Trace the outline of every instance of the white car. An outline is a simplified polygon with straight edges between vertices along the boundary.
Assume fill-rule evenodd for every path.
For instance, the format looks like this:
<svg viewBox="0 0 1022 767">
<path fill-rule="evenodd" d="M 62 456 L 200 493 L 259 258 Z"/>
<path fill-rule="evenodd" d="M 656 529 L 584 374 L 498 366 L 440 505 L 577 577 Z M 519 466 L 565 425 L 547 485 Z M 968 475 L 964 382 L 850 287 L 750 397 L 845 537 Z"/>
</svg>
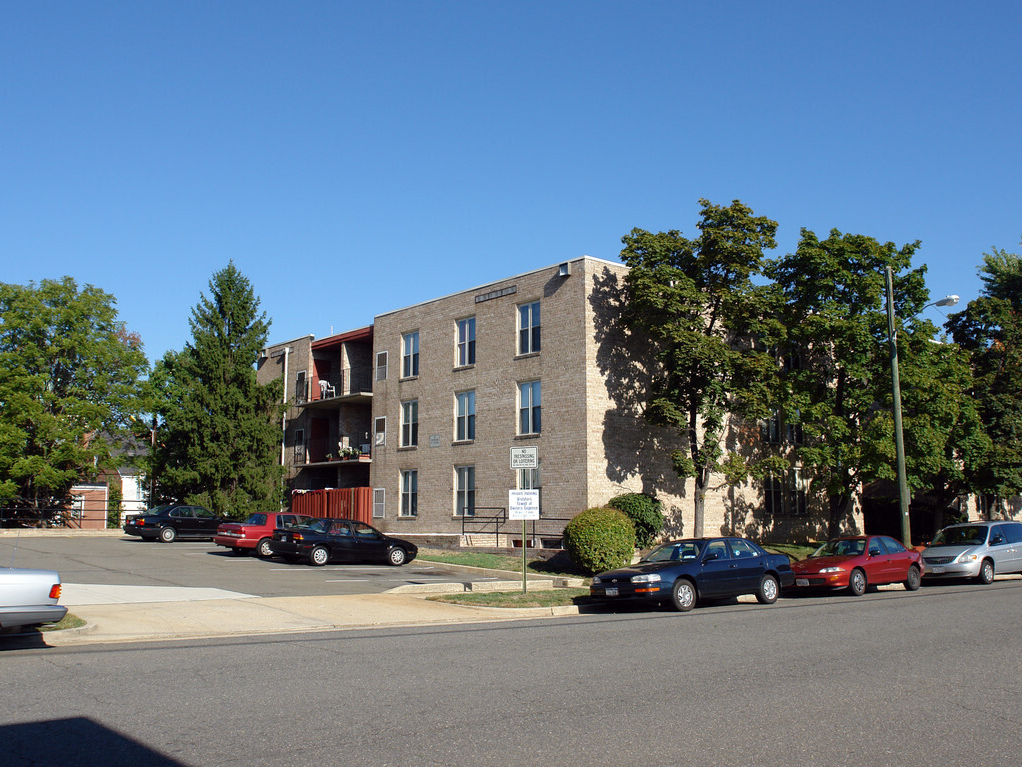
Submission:
<svg viewBox="0 0 1022 767">
<path fill-rule="evenodd" d="M 29 626 L 59 622 L 67 612 L 67 608 L 58 604 L 61 591 L 60 576 L 56 571 L 18 568 L 0 568 L 0 631 L 14 627 Z"/>
</svg>

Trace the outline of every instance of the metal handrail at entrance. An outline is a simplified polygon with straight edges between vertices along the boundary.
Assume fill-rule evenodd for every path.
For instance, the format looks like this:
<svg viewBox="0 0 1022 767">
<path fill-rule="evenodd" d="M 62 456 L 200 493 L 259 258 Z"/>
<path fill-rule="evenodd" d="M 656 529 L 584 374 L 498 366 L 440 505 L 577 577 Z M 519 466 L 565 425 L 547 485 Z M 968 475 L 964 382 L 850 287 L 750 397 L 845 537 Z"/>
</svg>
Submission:
<svg viewBox="0 0 1022 767">
<path fill-rule="evenodd" d="M 506 507 L 475 507 L 473 516 L 462 514 L 462 537 L 469 533 L 480 534 L 493 534 L 495 542 L 499 542 L 501 534 L 511 539 L 514 535 L 520 538 L 523 529 L 519 521 L 508 519 Z M 541 515 L 538 520 L 528 520 L 526 527 L 528 537 L 532 542 L 530 546 L 536 547 L 542 539 L 560 539 L 563 535 L 563 528 L 570 518 L 549 517 Z M 497 512 L 490 515 L 479 515 L 480 511 Z"/>
<path fill-rule="evenodd" d="M 495 538 L 499 533 L 499 529 L 507 520 L 507 512 L 506 507 L 475 507 L 469 516 L 468 509 L 464 509 L 461 517 L 462 521 L 462 537 L 468 533 L 488 533 L 487 527 L 492 525 Z M 498 513 L 489 516 L 477 514 L 481 511 L 489 511 Z M 468 529 L 468 525 L 475 525 L 473 529 Z"/>
</svg>

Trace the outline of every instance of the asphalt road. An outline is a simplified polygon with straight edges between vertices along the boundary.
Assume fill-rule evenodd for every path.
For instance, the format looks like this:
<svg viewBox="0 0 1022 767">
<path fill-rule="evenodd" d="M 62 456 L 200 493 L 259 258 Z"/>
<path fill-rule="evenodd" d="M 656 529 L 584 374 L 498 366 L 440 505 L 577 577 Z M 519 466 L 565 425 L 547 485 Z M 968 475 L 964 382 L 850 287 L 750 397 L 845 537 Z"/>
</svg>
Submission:
<svg viewBox="0 0 1022 767">
<path fill-rule="evenodd" d="M 405 584 L 465 582 L 493 579 L 444 569 L 443 565 L 417 560 L 403 566 L 347 564 L 312 567 L 305 564 L 290 564 L 278 559 L 262 560 L 254 556 L 239 556 L 208 541 L 180 541 L 170 544 L 142 541 L 138 538 L 113 536 L 85 537 L 29 536 L 0 536 L 0 566 L 11 565 L 58 570 L 64 583 L 114 585 L 199 587 L 220 589 L 263 597 L 379 593 Z"/>
<path fill-rule="evenodd" d="M 1017 651 L 1022 624 L 1022 580 L 1005 580 L 989 586 L 947 585 L 850 597 L 783 599 L 774 605 L 732 604 L 698 608 L 689 614 L 635 611 L 484 625 L 349 631 L 310 635 L 77 648 L 46 648 L 0 653 L 0 759 L 4 764 L 135 765 L 587 765 L 1017 765 L 1022 748 L 1022 655 Z"/>
</svg>

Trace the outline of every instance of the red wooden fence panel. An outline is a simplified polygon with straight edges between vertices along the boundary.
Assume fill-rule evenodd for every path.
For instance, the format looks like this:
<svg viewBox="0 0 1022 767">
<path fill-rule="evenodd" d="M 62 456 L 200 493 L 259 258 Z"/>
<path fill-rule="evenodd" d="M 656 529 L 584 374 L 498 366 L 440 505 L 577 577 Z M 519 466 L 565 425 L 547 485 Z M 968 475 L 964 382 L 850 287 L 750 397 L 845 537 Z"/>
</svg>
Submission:
<svg viewBox="0 0 1022 767">
<path fill-rule="evenodd" d="M 332 517 L 354 519 L 371 525 L 372 517 L 372 488 L 366 487 L 341 488 L 314 490 L 293 493 L 291 508 L 292 513 L 305 514 L 317 518 Z"/>
</svg>

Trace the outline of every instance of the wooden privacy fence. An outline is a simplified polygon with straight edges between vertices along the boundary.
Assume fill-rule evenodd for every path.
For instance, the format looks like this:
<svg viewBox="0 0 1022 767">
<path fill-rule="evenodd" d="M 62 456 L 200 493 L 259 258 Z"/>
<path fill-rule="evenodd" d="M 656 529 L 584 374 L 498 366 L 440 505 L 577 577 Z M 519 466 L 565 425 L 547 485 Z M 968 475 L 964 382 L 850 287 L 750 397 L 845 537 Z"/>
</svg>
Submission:
<svg viewBox="0 0 1022 767">
<path fill-rule="evenodd" d="M 372 524 L 372 487 L 357 487 L 300 491 L 293 491 L 291 509 L 292 513 L 305 514 L 316 518 L 333 517 L 346 518 Z"/>
</svg>

